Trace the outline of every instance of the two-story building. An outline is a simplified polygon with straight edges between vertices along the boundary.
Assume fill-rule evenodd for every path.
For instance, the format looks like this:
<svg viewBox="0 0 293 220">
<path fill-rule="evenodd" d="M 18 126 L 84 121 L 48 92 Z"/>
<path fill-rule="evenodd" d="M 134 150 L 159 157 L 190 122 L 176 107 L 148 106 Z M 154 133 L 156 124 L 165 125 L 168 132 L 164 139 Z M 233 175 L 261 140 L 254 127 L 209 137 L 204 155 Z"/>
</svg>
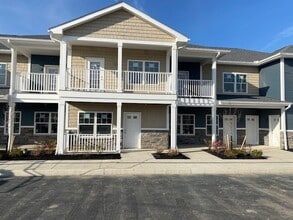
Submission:
<svg viewBox="0 0 293 220">
<path fill-rule="evenodd" d="M 248 144 L 256 145 L 262 144 L 287 147 L 286 118 L 291 119 L 291 115 L 285 111 L 290 107 L 289 91 L 287 96 L 275 94 L 284 86 L 284 64 L 275 65 L 275 54 L 228 48 L 214 48 L 188 44 L 187 37 L 123 2 L 51 28 L 48 36 L 22 36 L 0 35 L 0 130 L 1 134 L 0 143 L 7 143 L 9 147 L 28 144 L 33 145 L 57 139 L 56 153 L 95 153 L 106 152 L 119 153 L 121 149 L 167 147 L 173 149 L 185 145 L 203 145 L 205 140 L 210 139 L 232 140 L 236 144 L 242 142 L 245 135 Z M 279 75 L 279 82 L 274 80 L 275 75 Z M 288 59 L 288 72 L 291 63 Z M 279 83 L 279 87 L 274 84 Z"/>
</svg>

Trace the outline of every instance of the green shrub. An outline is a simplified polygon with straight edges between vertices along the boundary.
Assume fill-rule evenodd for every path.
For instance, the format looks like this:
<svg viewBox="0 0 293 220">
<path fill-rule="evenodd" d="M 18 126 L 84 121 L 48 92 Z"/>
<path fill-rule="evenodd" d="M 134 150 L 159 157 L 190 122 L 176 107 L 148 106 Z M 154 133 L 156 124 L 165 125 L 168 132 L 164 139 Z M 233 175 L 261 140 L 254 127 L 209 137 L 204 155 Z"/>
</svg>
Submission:
<svg viewBox="0 0 293 220">
<path fill-rule="evenodd" d="M 253 150 L 250 152 L 251 157 L 254 158 L 258 158 L 262 157 L 263 153 L 263 151 L 261 150 L 255 150 L 257 149 Z"/>
<path fill-rule="evenodd" d="M 13 148 L 15 149 L 13 149 L 9 152 L 9 156 L 11 157 L 15 157 L 13 158 L 18 157 L 24 156 L 23 155 L 23 153 L 21 149 Z"/>
<path fill-rule="evenodd" d="M 237 158 L 237 152 L 236 152 L 233 150 L 225 150 L 224 155 L 228 158 Z"/>
</svg>

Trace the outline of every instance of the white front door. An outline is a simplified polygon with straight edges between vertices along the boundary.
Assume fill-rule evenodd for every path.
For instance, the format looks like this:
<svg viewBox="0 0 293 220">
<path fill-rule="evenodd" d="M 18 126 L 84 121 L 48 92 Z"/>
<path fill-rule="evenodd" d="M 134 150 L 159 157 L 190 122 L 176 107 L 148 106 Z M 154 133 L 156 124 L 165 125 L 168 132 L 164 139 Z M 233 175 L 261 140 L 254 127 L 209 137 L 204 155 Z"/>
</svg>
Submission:
<svg viewBox="0 0 293 220">
<path fill-rule="evenodd" d="M 141 114 L 138 112 L 125 112 L 124 115 L 123 137 L 123 148 L 132 149 L 140 148 L 140 144 L 141 124 Z"/>
<path fill-rule="evenodd" d="M 246 143 L 252 145 L 258 145 L 259 143 L 259 117 L 256 115 L 246 115 Z"/>
<path fill-rule="evenodd" d="M 236 126 L 236 116 L 234 115 L 223 115 L 223 140 L 224 144 L 228 144 L 227 143 L 228 138 L 231 142 L 232 139 L 232 142 L 235 146 L 237 143 Z"/>
<path fill-rule="evenodd" d="M 270 115 L 269 118 L 269 146 L 276 146 L 280 147 L 280 116 L 278 115 Z"/>
<path fill-rule="evenodd" d="M 104 89 L 104 59 L 102 58 L 87 58 L 87 63 L 88 79 L 87 84 L 88 82 L 88 88 L 93 89 Z"/>
</svg>

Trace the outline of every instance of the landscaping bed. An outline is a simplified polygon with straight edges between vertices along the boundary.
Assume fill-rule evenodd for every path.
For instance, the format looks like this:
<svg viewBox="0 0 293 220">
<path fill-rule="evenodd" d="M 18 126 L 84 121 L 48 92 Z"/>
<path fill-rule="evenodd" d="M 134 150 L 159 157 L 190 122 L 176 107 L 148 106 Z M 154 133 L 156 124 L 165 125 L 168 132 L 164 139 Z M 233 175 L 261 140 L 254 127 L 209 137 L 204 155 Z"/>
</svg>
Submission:
<svg viewBox="0 0 293 220">
<path fill-rule="evenodd" d="M 261 150 L 253 150 L 249 151 L 241 149 L 230 149 L 232 150 L 220 149 L 214 150 L 208 149 L 210 150 L 203 150 L 209 153 L 222 159 L 267 159 L 267 157 L 263 156 Z"/>
<path fill-rule="evenodd" d="M 156 159 L 190 159 L 190 158 L 181 153 L 179 153 L 176 155 L 170 155 L 167 153 L 152 153 L 153 157 Z"/>
</svg>

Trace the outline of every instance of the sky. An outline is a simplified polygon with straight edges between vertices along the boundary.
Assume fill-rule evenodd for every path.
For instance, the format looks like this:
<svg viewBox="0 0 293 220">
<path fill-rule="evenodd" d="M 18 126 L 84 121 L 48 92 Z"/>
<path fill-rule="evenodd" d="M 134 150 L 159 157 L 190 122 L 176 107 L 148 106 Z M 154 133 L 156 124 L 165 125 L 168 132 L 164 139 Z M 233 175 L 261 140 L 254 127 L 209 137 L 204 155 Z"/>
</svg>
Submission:
<svg viewBox="0 0 293 220">
<path fill-rule="evenodd" d="M 235 48 L 241 48 L 266 52 L 272 52 L 285 46 L 293 44 L 293 0 L 124 0 L 129 4 L 144 12 L 153 18 L 183 34 L 190 39 L 189 43 L 208 46 L 213 46 Z M 0 34 L 14 34 L 21 35 L 48 34 L 48 28 L 116 3 L 119 0 L 1 0 L 0 7 Z"/>
</svg>

